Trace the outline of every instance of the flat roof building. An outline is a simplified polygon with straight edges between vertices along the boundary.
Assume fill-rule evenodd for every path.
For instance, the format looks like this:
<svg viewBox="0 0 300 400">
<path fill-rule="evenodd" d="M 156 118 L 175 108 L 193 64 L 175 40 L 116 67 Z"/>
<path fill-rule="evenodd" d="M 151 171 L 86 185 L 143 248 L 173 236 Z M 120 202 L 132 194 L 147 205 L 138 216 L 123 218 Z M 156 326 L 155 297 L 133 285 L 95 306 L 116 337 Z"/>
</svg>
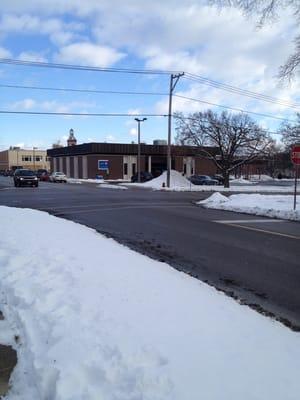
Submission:
<svg viewBox="0 0 300 400">
<path fill-rule="evenodd" d="M 11 147 L 10 149 L 6 150 L 0 152 L 0 171 L 5 171 L 14 170 L 18 168 L 33 169 L 31 170 L 45 169 L 50 170 L 50 164 L 48 156 L 46 150 L 40 150 L 36 148 L 28 149 L 22 149 L 19 147 Z"/>
<path fill-rule="evenodd" d="M 55 172 L 59 171 L 64 172 L 68 177 L 75 178 L 92 179 L 101 174 L 106 179 L 119 179 L 130 180 L 131 176 L 137 172 L 137 164 L 138 144 L 106 143 L 85 143 L 83 144 L 75 145 L 47 150 L 47 154 L 50 158 L 51 162 L 51 171 Z M 199 147 L 189 146 L 182 146 L 172 145 L 172 168 L 187 176 L 195 174 L 207 174 L 211 175 L 216 173 L 216 168 L 213 162 L 200 155 Z M 151 172 L 155 177 L 167 169 L 167 145 L 156 145 L 141 144 L 141 171 Z"/>
</svg>

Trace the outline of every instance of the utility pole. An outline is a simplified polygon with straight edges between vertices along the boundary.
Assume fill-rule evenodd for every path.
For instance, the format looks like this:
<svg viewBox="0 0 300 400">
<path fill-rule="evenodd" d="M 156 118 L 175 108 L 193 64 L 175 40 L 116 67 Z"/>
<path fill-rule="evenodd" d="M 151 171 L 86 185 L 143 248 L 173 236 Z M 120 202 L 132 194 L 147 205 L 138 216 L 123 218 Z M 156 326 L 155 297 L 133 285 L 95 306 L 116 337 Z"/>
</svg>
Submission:
<svg viewBox="0 0 300 400">
<path fill-rule="evenodd" d="M 146 121 L 147 119 L 148 118 L 138 119 L 140 118 L 135 118 L 135 122 L 136 120 L 138 124 L 138 158 L 137 167 L 138 179 L 138 183 L 142 182 L 141 181 L 141 170 L 140 165 L 141 165 L 140 161 L 141 157 L 141 152 L 140 135 L 140 123 Z"/>
<path fill-rule="evenodd" d="M 183 71 L 182 73 L 176 74 L 171 74 L 170 79 L 169 100 L 168 124 L 168 136 L 167 157 L 167 187 L 170 187 L 170 183 L 171 163 L 171 130 L 172 110 L 172 96 L 179 79 L 184 75 Z"/>
</svg>

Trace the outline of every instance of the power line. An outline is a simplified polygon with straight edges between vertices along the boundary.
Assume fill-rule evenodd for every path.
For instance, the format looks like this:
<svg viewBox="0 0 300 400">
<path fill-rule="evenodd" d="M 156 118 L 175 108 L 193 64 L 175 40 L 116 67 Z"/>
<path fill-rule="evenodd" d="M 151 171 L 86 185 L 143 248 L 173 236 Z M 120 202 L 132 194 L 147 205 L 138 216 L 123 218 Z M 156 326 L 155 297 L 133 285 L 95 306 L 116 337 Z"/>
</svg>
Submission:
<svg viewBox="0 0 300 400">
<path fill-rule="evenodd" d="M 98 67 L 75 65 L 71 64 L 51 63 L 32 61 L 20 60 L 12 59 L 0 58 L 0 64 L 17 65 L 32 67 L 51 68 L 57 69 L 80 70 L 86 71 L 105 72 L 117 73 L 136 74 L 144 74 L 149 75 L 147 74 L 160 75 L 169 75 L 172 73 L 176 73 L 177 71 L 146 69 L 121 68 L 112 68 Z"/>
<path fill-rule="evenodd" d="M 206 118 L 199 118 L 191 117 L 179 116 L 173 115 L 173 118 L 178 119 L 186 120 L 197 121 L 201 120 L 202 121 L 208 122 L 210 121 Z M 272 131 L 271 131 L 267 129 L 260 128 L 263 132 L 276 135 L 283 135 L 282 133 L 277 131 L 278 132 Z M 233 127 L 235 127 L 236 126 L 226 123 L 226 126 Z M 219 126 L 221 126 L 220 124 Z"/>
<path fill-rule="evenodd" d="M 108 94 L 133 95 L 148 95 L 159 96 L 168 95 L 168 93 L 158 92 L 148 92 L 122 91 L 102 90 L 84 89 L 62 88 L 47 87 L 33 86 L 16 85 L 4 84 L 0 84 L 0 87 L 6 88 L 19 89 L 40 90 L 51 91 L 74 92 L 85 93 Z"/>
<path fill-rule="evenodd" d="M 141 74 L 150 74 L 167 75 L 177 71 L 148 70 L 138 69 L 112 68 L 103 68 L 64 64 L 59 64 L 40 62 L 16 60 L 12 59 L 0 59 L 0 64 L 10 64 L 36 67 L 55 68 L 90 71 L 124 73 Z M 276 104 L 284 105 L 293 108 L 300 108 L 300 105 L 295 103 L 289 103 L 285 101 L 268 96 L 242 89 L 203 77 L 202 76 L 189 73 L 186 73 L 184 77 L 193 81 L 206 84 L 210 86 L 229 91 L 236 94 L 244 95 Z M 1 85 L 1 87 L 22 88 L 41 90 L 51 90 L 77 92 L 104 93 L 118 94 L 167 95 L 166 93 L 140 92 L 133 92 L 129 91 L 125 92 L 119 91 L 107 91 L 82 89 L 62 88 L 54 88 L 14 85 Z M 192 101 L 194 101 L 235 111 L 241 112 L 278 120 L 291 122 L 295 122 L 297 121 L 285 118 L 273 116 L 267 114 L 255 112 L 218 104 L 202 100 L 176 94 L 173 95 L 176 97 Z M 81 113 L 74 113 L 73 115 L 85 115 Z M 162 116 L 160 115 L 149 114 L 149 116 Z M 37 114 L 42 114 L 44 113 L 30 112 Z M 7 113 L 7 110 L 1 113 Z M 18 112 L 24 114 L 27 112 Z M 107 114 L 99 115 L 99 116 L 104 116 Z M 88 114 L 91 115 L 97 115 L 99 114 Z"/>
<path fill-rule="evenodd" d="M 106 72 L 137 74 L 145 74 L 164 75 L 177 74 L 181 72 L 179 71 L 146 69 L 120 68 L 102 68 L 98 67 L 74 65 L 70 64 L 50 63 L 31 61 L 0 58 L 0 64 L 19 65 L 24 66 L 48 68 L 68 69 L 75 70 Z M 276 98 L 271 96 L 251 91 L 223 83 L 198 75 L 186 72 L 184 78 L 219 89 L 235 94 L 237 94 L 253 98 L 257 100 L 265 101 L 270 103 L 297 109 L 300 109 L 300 104 L 296 103 L 292 103 L 285 100 Z"/>
<path fill-rule="evenodd" d="M 295 123 L 298 121 L 289 119 L 286 118 L 273 116 L 269 114 L 260 113 L 252 111 L 248 111 L 243 109 L 236 108 L 229 106 L 222 105 L 198 99 L 180 95 L 174 93 L 174 97 L 176 97 L 191 101 L 193 101 L 210 105 L 215 106 L 233 111 L 241 112 L 247 114 L 251 114 L 268 118 L 272 118 L 278 120 L 289 122 L 293 122 Z"/>
<path fill-rule="evenodd" d="M 226 91 L 231 93 L 240 95 L 275 104 L 291 108 L 300 109 L 300 104 L 296 103 L 289 102 L 289 101 L 277 98 L 267 95 L 251 91 L 216 81 L 202 76 L 189 73 L 186 73 L 185 78 L 186 79 L 202 84 L 222 90 Z"/>
<path fill-rule="evenodd" d="M 50 115 L 71 116 L 80 116 L 101 117 L 165 117 L 168 115 L 166 114 L 146 114 L 148 113 L 143 114 L 131 113 L 133 114 L 123 113 L 87 113 L 65 112 L 50 112 L 28 111 L 18 111 L 4 110 L 0 110 L 0 114 L 7 114 L 40 115 Z"/>
</svg>

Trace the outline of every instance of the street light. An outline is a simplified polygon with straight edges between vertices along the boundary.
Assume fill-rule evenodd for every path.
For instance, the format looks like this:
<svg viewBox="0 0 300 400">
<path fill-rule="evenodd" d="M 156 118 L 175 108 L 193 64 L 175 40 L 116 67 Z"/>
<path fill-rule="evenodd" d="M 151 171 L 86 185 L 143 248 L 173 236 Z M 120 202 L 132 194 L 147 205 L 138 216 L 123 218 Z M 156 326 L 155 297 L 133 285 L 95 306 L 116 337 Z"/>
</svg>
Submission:
<svg viewBox="0 0 300 400">
<path fill-rule="evenodd" d="M 140 118 L 135 118 L 135 122 L 136 120 L 138 123 L 138 163 L 137 167 L 138 179 L 138 183 L 142 182 L 141 181 L 141 177 L 140 160 L 141 156 L 140 139 L 140 123 L 146 121 L 147 119 L 148 118 L 138 119 Z"/>
</svg>

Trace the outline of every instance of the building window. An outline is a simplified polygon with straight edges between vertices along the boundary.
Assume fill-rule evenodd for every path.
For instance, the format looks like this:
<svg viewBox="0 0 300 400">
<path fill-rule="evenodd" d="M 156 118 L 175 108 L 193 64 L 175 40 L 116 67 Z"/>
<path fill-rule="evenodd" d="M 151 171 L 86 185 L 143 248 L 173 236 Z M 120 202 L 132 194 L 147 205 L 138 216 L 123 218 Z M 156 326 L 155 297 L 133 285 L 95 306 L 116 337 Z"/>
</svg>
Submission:
<svg viewBox="0 0 300 400">
<path fill-rule="evenodd" d="M 191 175 L 195 174 L 194 173 L 194 169 L 195 168 L 191 167 Z"/>
<path fill-rule="evenodd" d="M 136 163 L 132 163 L 132 175 L 135 175 L 136 173 Z"/>
<path fill-rule="evenodd" d="M 22 155 L 22 161 L 25 162 L 31 162 L 32 160 L 32 159 L 31 155 Z"/>
<path fill-rule="evenodd" d="M 128 163 L 124 163 L 124 175 L 128 175 Z"/>
<path fill-rule="evenodd" d="M 50 162 L 51 161 L 51 157 L 47 156 L 46 157 L 46 162 Z"/>
<path fill-rule="evenodd" d="M 184 174 L 185 176 L 187 172 L 187 166 L 185 162 L 184 165 L 184 172 L 183 170 Z"/>
<path fill-rule="evenodd" d="M 35 156 L 35 161 L 39 162 L 43 161 L 43 156 Z"/>
</svg>

